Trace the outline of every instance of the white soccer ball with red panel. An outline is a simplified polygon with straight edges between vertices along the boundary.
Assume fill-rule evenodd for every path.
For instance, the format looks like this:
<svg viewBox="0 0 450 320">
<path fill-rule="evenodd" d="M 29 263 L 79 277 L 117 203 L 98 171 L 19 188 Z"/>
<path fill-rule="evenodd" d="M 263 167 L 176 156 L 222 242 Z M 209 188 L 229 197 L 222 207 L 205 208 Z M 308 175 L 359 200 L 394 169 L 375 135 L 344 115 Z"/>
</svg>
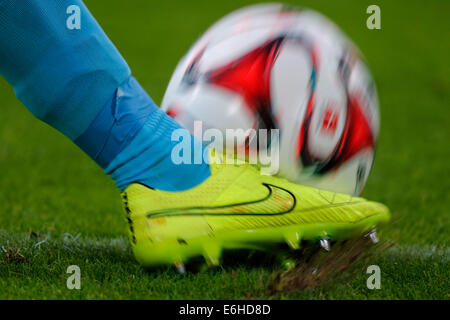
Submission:
<svg viewBox="0 0 450 320">
<path fill-rule="evenodd" d="M 228 129 L 279 129 L 280 175 L 292 181 L 332 191 L 356 195 L 361 193 L 372 166 L 379 129 L 378 99 L 374 82 L 359 52 L 350 40 L 329 20 L 315 11 L 296 9 L 279 4 L 267 4 L 247 7 L 232 13 L 213 25 L 194 45 L 178 65 L 172 77 L 162 103 L 162 108 L 183 126 L 193 132 L 195 119 L 202 121 L 203 129 L 216 128 L 224 132 Z M 247 139 L 241 147 L 248 148 L 250 143 Z"/>
</svg>

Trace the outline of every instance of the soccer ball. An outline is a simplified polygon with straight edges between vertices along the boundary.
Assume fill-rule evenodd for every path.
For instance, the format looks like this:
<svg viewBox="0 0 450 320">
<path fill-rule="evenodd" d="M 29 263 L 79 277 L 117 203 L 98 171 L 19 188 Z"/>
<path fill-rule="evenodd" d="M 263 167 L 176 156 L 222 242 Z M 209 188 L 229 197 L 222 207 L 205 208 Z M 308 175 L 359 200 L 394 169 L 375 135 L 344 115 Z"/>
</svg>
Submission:
<svg viewBox="0 0 450 320">
<path fill-rule="evenodd" d="M 163 99 L 162 108 L 185 128 L 194 131 L 194 120 L 201 120 L 206 128 L 229 129 L 279 129 L 279 151 L 280 175 L 295 182 L 337 192 L 358 195 L 362 192 L 372 166 L 379 129 L 378 99 L 374 82 L 357 48 L 330 20 L 312 10 L 296 9 L 279 4 L 266 4 L 247 7 L 232 13 L 213 25 L 193 46 L 177 66 Z M 250 144 L 247 139 L 241 147 L 247 148 Z"/>
</svg>

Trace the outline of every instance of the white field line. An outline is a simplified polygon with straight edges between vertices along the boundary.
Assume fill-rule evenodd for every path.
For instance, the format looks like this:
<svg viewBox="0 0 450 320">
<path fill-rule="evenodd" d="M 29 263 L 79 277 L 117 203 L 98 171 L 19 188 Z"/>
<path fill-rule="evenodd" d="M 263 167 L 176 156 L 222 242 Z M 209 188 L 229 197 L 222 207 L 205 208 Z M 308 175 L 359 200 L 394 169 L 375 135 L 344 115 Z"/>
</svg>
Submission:
<svg viewBox="0 0 450 320">
<path fill-rule="evenodd" d="M 438 257 L 442 258 L 447 263 L 450 259 L 450 248 L 443 246 L 437 246 L 428 244 L 424 245 L 413 244 L 411 245 L 399 245 L 386 251 L 385 255 L 406 256 L 414 258 L 427 259 L 434 257 Z"/>
<path fill-rule="evenodd" d="M 44 235 L 43 238 L 31 240 L 28 235 L 12 235 L 0 231 L 0 249 L 9 246 L 17 246 L 26 250 L 47 249 L 61 246 L 70 251 L 88 250 L 89 248 L 97 250 L 102 249 L 109 251 L 126 251 L 130 250 L 130 245 L 128 239 L 123 236 L 115 238 L 84 237 L 80 234 L 72 235 L 68 233 L 54 238 L 50 235 Z M 440 258 L 447 262 L 450 260 L 450 248 L 444 245 L 438 246 L 426 244 L 426 245 L 413 244 L 411 245 L 397 245 L 383 253 L 383 256 L 400 256 L 409 257 L 421 260 L 434 257 Z"/>
</svg>

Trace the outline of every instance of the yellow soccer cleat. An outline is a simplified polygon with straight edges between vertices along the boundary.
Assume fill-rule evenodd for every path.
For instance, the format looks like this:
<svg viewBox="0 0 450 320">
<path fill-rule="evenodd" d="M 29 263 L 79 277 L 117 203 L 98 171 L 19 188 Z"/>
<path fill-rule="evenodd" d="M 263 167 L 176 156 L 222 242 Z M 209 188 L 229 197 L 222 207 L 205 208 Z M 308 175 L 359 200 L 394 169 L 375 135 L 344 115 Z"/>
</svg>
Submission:
<svg viewBox="0 0 450 320">
<path fill-rule="evenodd" d="M 376 235 L 373 231 L 376 225 L 386 222 L 391 218 L 388 208 L 382 204 L 355 197 L 326 191 L 295 184 L 274 176 L 261 175 L 258 169 L 249 165 L 211 164 L 211 175 L 206 181 L 194 188 L 181 192 L 169 192 L 152 189 L 140 184 L 132 184 L 123 192 L 122 196 L 130 231 L 130 238 L 135 256 L 139 263 L 146 267 L 150 267 L 174 263 L 180 271 L 184 270 L 184 262 L 196 256 L 203 255 L 209 265 L 218 265 L 223 249 L 265 249 L 276 243 L 286 242 L 291 248 L 296 249 L 300 247 L 301 240 L 319 241 L 323 248 L 329 250 L 329 240 L 338 240 L 361 234 L 367 234 L 375 243 Z"/>
</svg>

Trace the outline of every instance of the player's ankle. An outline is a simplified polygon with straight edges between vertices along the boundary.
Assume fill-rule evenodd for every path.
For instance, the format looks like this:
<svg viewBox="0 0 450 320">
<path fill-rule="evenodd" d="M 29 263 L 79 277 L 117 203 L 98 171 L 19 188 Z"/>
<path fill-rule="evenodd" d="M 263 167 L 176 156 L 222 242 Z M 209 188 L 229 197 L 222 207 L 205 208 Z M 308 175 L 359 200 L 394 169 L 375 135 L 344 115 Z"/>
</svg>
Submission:
<svg viewBox="0 0 450 320">
<path fill-rule="evenodd" d="M 79 137 L 74 142 L 105 170 L 113 179 L 121 190 L 125 189 L 129 184 L 136 182 L 144 184 L 153 188 L 170 191 L 179 191 L 191 188 L 202 182 L 210 175 L 209 166 L 204 162 L 197 164 L 193 160 L 196 151 L 203 153 L 204 147 L 189 135 L 192 149 L 189 153 L 192 160 L 178 164 L 172 160 L 172 151 L 178 141 L 172 139 L 172 133 L 176 130 L 184 130 L 181 126 L 157 107 L 145 91 L 134 78 L 130 77 L 127 81 L 120 86 L 86 131 Z"/>
<path fill-rule="evenodd" d="M 199 142 L 191 137 L 191 161 L 177 164 L 172 158 L 172 151 L 178 141 L 172 141 L 172 131 L 182 129 L 173 119 L 166 115 L 163 111 L 159 109 L 150 115 L 142 128 L 130 144 L 106 167 L 105 172 L 111 176 L 121 190 L 123 190 L 132 183 L 140 183 L 156 189 L 168 191 L 181 191 L 189 189 L 196 186 L 206 180 L 210 175 L 210 169 L 208 164 L 204 160 L 200 163 L 196 164 L 194 160 L 194 150 L 201 150 L 203 154 L 204 146 Z"/>
</svg>

